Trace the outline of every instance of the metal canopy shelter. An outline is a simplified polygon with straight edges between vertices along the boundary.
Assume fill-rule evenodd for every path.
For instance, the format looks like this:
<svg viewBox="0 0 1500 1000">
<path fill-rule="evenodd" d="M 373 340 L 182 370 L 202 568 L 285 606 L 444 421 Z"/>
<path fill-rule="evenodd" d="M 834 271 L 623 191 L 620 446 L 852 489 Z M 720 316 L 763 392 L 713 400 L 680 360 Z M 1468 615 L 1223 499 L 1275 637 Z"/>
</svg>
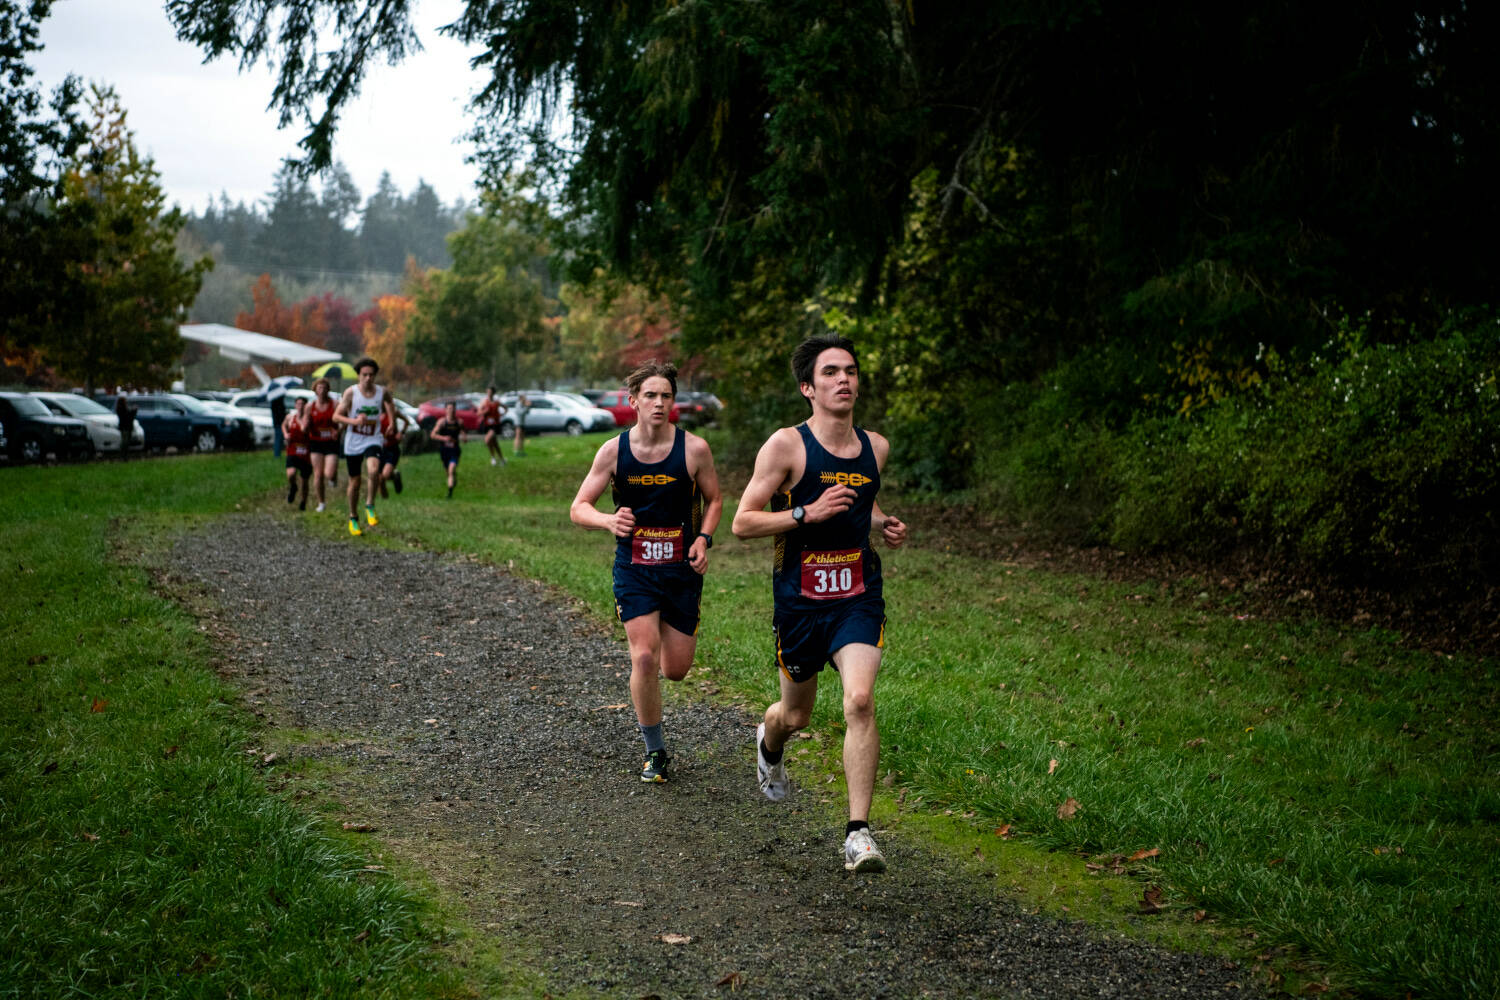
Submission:
<svg viewBox="0 0 1500 1000">
<path fill-rule="evenodd" d="M 231 359 L 246 361 L 264 386 L 271 380 L 261 364 L 311 364 L 341 360 L 341 355 L 335 352 L 222 324 L 181 324 L 178 332 L 185 339 L 217 348 L 220 354 Z"/>
</svg>

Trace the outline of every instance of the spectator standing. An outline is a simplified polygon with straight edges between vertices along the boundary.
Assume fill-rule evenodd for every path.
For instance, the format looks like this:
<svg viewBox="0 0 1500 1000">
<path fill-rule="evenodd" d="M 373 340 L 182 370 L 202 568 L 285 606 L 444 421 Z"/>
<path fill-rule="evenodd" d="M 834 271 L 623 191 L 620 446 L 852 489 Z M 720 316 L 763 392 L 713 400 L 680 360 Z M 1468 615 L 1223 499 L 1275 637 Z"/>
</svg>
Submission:
<svg viewBox="0 0 1500 1000">
<path fill-rule="evenodd" d="M 123 389 L 118 394 L 115 408 L 121 437 L 121 460 L 128 459 L 133 435 L 133 425 L 136 413 L 135 409 L 131 406 Z"/>
<path fill-rule="evenodd" d="M 287 415 L 285 399 L 286 393 L 285 385 L 279 382 L 273 381 L 268 388 L 267 395 L 274 430 L 273 445 L 273 457 L 281 457 L 284 441 L 283 425 Z"/>
</svg>

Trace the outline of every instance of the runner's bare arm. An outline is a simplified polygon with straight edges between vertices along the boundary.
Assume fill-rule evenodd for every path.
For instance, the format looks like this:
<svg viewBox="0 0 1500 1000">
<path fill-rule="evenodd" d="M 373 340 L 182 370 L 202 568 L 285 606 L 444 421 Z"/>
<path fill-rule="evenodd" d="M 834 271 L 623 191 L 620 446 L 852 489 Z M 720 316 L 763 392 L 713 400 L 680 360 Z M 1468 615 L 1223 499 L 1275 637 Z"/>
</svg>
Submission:
<svg viewBox="0 0 1500 1000">
<path fill-rule="evenodd" d="M 607 514 L 597 509 L 595 504 L 608 486 L 618 459 L 618 437 L 606 441 L 600 448 L 570 507 L 570 518 L 572 522 L 588 529 L 609 531 L 617 537 L 627 537 L 634 528 L 633 511 L 623 507 L 613 513 Z"/>
<path fill-rule="evenodd" d="M 352 406 L 352 399 L 353 387 L 351 386 L 341 393 L 339 401 L 332 417 L 332 421 L 348 426 L 352 426 L 360 421 L 348 416 Z"/>
<path fill-rule="evenodd" d="M 877 500 L 872 507 L 871 525 L 873 530 L 879 532 L 888 547 L 899 548 L 907 538 L 907 525 L 895 516 L 884 514 Z"/>
<path fill-rule="evenodd" d="M 770 512 L 765 510 L 775 492 L 800 476 L 805 461 L 800 436 L 794 428 L 781 428 L 770 437 L 758 453 L 752 477 L 743 494 L 731 526 L 734 534 L 743 539 L 773 536 L 797 527 L 791 511 Z M 836 484 L 831 486 L 805 508 L 805 522 L 819 523 L 852 506 L 856 491 L 847 486 Z"/>
<path fill-rule="evenodd" d="M 723 499 L 711 451 L 706 441 L 690 432 L 687 437 L 687 456 L 689 472 L 705 502 L 700 531 L 711 536 L 716 530 L 722 515 Z M 688 548 L 688 560 L 692 568 L 700 574 L 705 572 L 708 559 L 707 541 L 701 537 L 695 537 Z"/>
</svg>

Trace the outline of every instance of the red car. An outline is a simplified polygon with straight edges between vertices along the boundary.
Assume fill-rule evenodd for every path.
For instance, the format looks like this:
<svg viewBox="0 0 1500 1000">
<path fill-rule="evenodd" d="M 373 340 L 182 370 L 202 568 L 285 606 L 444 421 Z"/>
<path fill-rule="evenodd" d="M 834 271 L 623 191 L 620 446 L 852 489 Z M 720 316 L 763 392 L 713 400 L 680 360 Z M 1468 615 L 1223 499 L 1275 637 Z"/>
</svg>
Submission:
<svg viewBox="0 0 1500 1000">
<path fill-rule="evenodd" d="M 456 411 L 459 421 L 467 432 L 476 432 L 479 425 L 479 416 L 476 401 L 467 395 L 456 395 L 431 399 L 421 403 L 417 408 L 419 416 L 419 423 L 423 430 L 429 431 L 444 414 L 446 405 L 450 402 L 456 404 Z"/>
<path fill-rule="evenodd" d="M 595 406 L 610 411 L 614 417 L 617 426 L 631 426 L 636 420 L 636 412 L 629 404 L 629 393 L 627 389 L 603 391 L 595 401 Z M 680 407 L 674 402 L 669 414 L 669 422 L 676 423 L 679 419 Z"/>
</svg>

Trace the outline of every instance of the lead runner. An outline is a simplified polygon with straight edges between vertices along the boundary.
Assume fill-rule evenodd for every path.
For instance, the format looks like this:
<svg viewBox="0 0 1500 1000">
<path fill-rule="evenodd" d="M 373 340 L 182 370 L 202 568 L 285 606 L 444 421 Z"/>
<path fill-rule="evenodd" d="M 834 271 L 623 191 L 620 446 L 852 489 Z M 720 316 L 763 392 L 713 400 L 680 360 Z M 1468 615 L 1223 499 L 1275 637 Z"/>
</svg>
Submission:
<svg viewBox="0 0 1500 1000">
<path fill-rule="evenodd" d="M 639 366 L 627 379 L 630 403 L 638 415 L 633 427 L 602 444 L 570 508 L 570 520 L 582 527 L 610 531 L 617 539 L 613 578 L 617 612 L 624 625 L 632 661 L 630 692 L 647 753 L 639 778 L 648 784 L 667 781 L 669 760 L 662 727 L 662 701 L 658 672 L 674 682 L 686 677 L 694 659 L 703 578 L 714 533 L 722 513 L 722 498 L 711 452 L 705 440 L 668 422 L 676 391 L 676 367 L 653 359 Z M 594 506 L 606 487 L 612 485 L 615 510 L 607 515 Z"/>
<path fill-rule="evenodd" d="M 887 863 L 875 842 L 868 823 L 879 754 L 879 736 L 874 712 L 873 687 L 882 659 L 885 620 L 880 561 L 869 539 L 877 531 L 889 547 L 899 547 L 906 539 L 907 525 L 881 511 L 876 498 L 890 445 L 883 436 L 857 427 L 852 418 L 860 377 L 852 341 L 832 335 L 809 338 L 793 351 L 792 372 L 812 411 L 805 423 L 776 430 L 761 448 L 731 527 L 739 539 L 775 536 L 773 586 L 776 657 L 780 672 L 780 699 L 769 706 L 757 731 L 757 776 L 764 795 L 778 802 L 791 791 L 782 753 L 792 734 L 808 725 L 816 697 L 818 675 L 829 662 L 840 676 L 846 725 L 843 758 L 850 812 L 843 849 L 847 871 L 884 872 Z"/>
</svg>

